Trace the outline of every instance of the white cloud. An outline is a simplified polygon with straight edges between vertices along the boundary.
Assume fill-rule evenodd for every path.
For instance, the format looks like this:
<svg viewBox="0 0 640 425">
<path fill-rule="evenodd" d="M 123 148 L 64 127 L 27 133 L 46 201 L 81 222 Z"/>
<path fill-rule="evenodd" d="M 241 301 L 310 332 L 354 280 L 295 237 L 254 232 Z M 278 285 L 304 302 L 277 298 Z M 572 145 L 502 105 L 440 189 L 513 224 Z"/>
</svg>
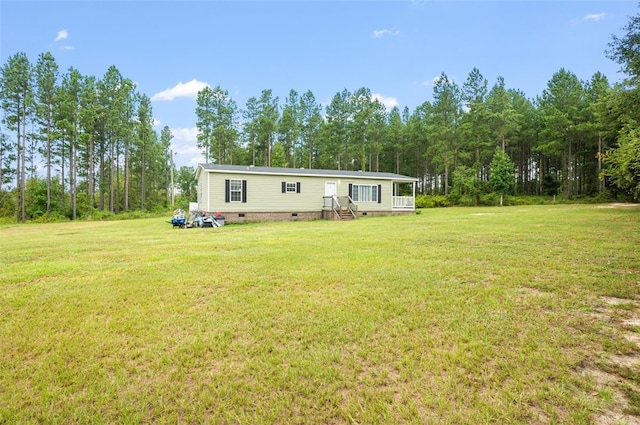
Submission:
<svg viewBox="0 0 640 425">
<path fill-rule="evenodd" d="M 399 34 L 399 31 L 394 29 L 383 29 L 379 30 L 374 30 L 372 34 L 374 38 L 381 38 L 387 36 L 395 36 Z"/>
<path fill-rule="evenodd" d="M 424 81 L 422 84 L 423 86 L 428 87 L 434 87 L 440 80 L 442 76 L 440 75 L 436 75 L 438 76 L 433 77 L 433 79 L 429 81 Z"/>
<path fill-rule="evenodd" d="M 207 83 L 203 82 L 194 79 L 186 83 L 180 82 L 174 86 L 165 90 L 155 94 L 151 97 L 151 101 L 161 101 L 172 100 L 179 97 L 186 97 L 195 99 L 197 97 L 197 93 L 206 87 L 211 86 Z"/>
<path fill-rule="evenodd" d="M 583 20 L 588 21 L 599 21 L 605 18 L 607 14 L 603 13 L 598 13 L 596 14 L 589 14 L 584 17 Z"/>
<path fill-rule="evenodd" d="M 172 128 L 170 129 L 173 136 L 171 143 L 171 147 L 175 155 L 175 163 L 178 169 L 182 166 L 190 166 L 194 167 L 201 163 L 204 163 L 204 158 L 202 154 L 202 150 L 197 147 L 197 136 L 198 132 L 197 127 L 180 128 Z"/>
<path fill-rule="evenodd" d="M 153 120 L 153 125 L 154 127 L 158 127 L 162 125 L 162 122 L 160 120 L 156 119 Z"/>
<path fill-rule="evenodd" d="M 393 97 L 386 97 L 382 95 L 377 93 L 373 93 L 371 98 L 377 100 L 381 103 L 388 109 L 391 109 L 396 106 L 399 106 L 399 103 L 397 99 Z"/>
<path fill-rule="evenodd" d="M 171 144 L 175 153 L 181 155 L 201 155 L 201 150 L 197 146 L 197 138 L 198 132 L 197 127 L 191 127 L 187 128 L 170 128 L 173 138 Z"/>
<path fill-rule="evenodd" d="M 64 51 L 70 51 L 75 49 L 74 47 L 69 45 L 64 45 L 66 46 L 62 46 L 60 49 Z"/>
<path fill-rule="evenodd" d="M 189 161 L 188 165 L 195 168 L 196 167 L 200 164 L 204 164 L 205 162 L 204 156 L 202 155 L 201 155 L 197 157 L 192 157 Z"/>
<path fill-rule="evenodd" d="M 68 38 L 68 31 L 65 29 L 58 31 L 56 38 L 55 37 L 55 42 L 57 42 Z"/>
<path fill-rule="evenodd" d="M 173 140 L 179 142 L 186 143 L 190 143 L 194 145 L 197 143 L 198 128 L 194 126 L 195 127 L 179 128 L 172 128 L 170 129 L 173 136 Z"/>
</svg>

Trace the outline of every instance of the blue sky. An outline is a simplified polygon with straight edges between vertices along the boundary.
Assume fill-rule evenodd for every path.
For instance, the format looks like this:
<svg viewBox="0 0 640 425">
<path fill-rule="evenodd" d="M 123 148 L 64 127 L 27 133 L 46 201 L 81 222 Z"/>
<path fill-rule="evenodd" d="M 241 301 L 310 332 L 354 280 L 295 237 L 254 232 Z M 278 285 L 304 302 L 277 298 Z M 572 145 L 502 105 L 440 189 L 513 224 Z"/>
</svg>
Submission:
<svg viewBox="0 0 640 425">
<path fill-rule="evenodd" d="M 477 67 L 492 86 L 498 76 L 504 77 L 507 87 L 522 90 L 529 99 L 541 95 L 552 75 L 562 67 L 574 73 L 582 80 L 588 80 L 597 70 L 605 74 L 612 83 L 620 80 L 619 66 L 606 58 L 604 53 L 612 34 L 620 35 L 629 18 L 640 11 L 636 1 L 469 1 L 324 1 L 204 1 L 89 1 L 58 1 L 2 0 L 0 4 L 0 63 L 17 52 L 25 52 L 34 64 L 40 53 L 51 51 L 62 72 L 73 66 L 83 74 L 101 78 L 112 64 L 137 84 L 137 89 L 151 98 L 158 131 L 165 125 L 171 127 L 177 165 L 196 165 L 201 157 L 195 143 L 195 95 L 206 85 L 225 88 L 242 109 L 250 96 L 258 97 L 263 89 L 271 89 L 282 105 L 291 88 L 301 93 L 311 90 L 319 103 L 326 105 L 337 92 L 366 87 L 387 105 L 413 108 L 432 98 L 433 82 L 442 72 L 462 86 L 472 68 Z"/>
</svg>

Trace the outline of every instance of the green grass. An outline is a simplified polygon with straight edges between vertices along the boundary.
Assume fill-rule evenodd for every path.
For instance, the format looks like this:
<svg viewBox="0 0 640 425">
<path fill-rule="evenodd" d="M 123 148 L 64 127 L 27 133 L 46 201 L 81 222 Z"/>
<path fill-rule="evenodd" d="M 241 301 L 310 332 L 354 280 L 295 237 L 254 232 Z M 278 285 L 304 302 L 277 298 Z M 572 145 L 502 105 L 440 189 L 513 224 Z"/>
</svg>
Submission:
<svg viewBox="0 0 640 425">
<path fill-rule="evenodd" d="M 333 424 L 410 423 L 467 424 L 490 423 L 589 423 L 596 413 L 611 406 L 613 397 L 581 372 L 610 353 L 638 353 L 600 313 L 605 296 L 630 300 L 611 314 L 632 314 L 640 293 L 640 208 L 599 208 L 595 206 L 564 205 L 491 208 L 454 208 L 426 210 L 415 216 L 367 218 L 351 222 L 308 222 L 229 225 L 219 229 L 174 229 L 163 219 L 0 226 L 0 423 L 326 423 Z M 634 387 L 639 372 L 633 369 L 626 377 Z"/>
</svg>

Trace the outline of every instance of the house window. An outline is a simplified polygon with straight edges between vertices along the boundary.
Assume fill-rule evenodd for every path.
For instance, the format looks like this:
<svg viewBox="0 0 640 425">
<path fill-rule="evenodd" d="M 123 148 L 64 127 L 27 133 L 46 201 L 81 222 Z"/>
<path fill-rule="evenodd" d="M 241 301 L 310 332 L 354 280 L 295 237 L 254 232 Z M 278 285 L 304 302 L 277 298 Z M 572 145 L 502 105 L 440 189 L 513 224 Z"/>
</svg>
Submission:
<svg viewBox="0 0 640 425">
<path fill-rule="evenodd" d="M 300 182 L 282 182 L 282 193 L 300 193 Z"/>
<path fill-rule="evenodd" d="M 230 202 L 241 202 L 242 198 L 242 181 L 240 180 L 230 180 Z"/>
<path fill-rule="evenodd" d="M 294 182 L 286 182 L 286 193 L 296 193 L 296 183 Z"/>
<path fill-rule="evenodd" d="M 354 184 L 350 186 L 350 195 L 354 202 L 365 202 L 380 203 L 381 193 L 381 185 L 360 185 Z"/>
<path fill-rule="evenodd" d="M 227 179 L 225 182 L 225 202 L 246 202 L 246 186 L 247 188 L 246 180 L 232 179 Z"/>
</svg>

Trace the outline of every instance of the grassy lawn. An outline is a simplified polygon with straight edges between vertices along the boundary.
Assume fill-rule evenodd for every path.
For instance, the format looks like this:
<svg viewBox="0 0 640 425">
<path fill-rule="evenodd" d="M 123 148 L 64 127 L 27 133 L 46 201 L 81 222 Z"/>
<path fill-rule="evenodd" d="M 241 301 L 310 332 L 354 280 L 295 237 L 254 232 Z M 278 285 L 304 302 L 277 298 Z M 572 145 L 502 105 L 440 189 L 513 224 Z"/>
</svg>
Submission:
<svg viewBox="0 0 640 425">
<path fill-rule="evenodd" d="M 1 226 L 0 234 L 0 423 L 217 423 L 262 424 L 285 423 L 351 424 L 393 423 L 440 424 L 590 423 L 601 420 L 635 420 L 640 413 L 640 321 L 640 208 L 568 205 L 494 208 L 453 208 L 426 210 L 415 216 L 367 218 L 351 222 L 310 222 L 228 225 L 218 229 L 173 229 L 166 219 Z"/>
</svg>

